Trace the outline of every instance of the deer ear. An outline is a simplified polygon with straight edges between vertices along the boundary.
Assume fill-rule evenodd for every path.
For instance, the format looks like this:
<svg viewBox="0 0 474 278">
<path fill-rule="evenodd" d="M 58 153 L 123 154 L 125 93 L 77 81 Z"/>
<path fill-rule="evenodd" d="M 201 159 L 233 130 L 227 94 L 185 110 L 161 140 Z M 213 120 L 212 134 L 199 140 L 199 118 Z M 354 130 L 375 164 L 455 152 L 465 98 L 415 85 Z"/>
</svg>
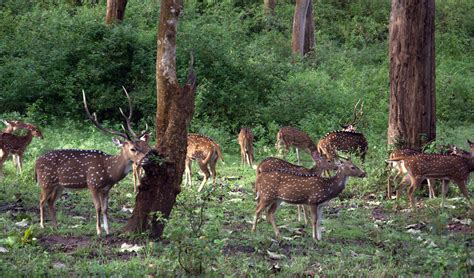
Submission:
<svg viewBox="0 0 474 278">
<path fill-rule="evenodd" d="M 113 143 L 120 147 L 122 147 L 124 143 L 124 142 L 116 138 L 112 138 Z"/>
<path fill-rule="evenodd" d="M 140 137 L 139 140 L 146 142 L 148 142 L 149 138 L 150 138 L 150 134 L 146 133 Z"/>
<path fill-rule="evenodd" d="M 5 120 L 1 120 L 4 124 L 8 126 L 9 125 L 11 124 L 9 122 Z"/>
<path fill-rule="evenodd" d="M 468 139 L 467 141 L 469 145 L 473 145 L 474 143 L 474 142 L 472 142 Z"/>
</svg>

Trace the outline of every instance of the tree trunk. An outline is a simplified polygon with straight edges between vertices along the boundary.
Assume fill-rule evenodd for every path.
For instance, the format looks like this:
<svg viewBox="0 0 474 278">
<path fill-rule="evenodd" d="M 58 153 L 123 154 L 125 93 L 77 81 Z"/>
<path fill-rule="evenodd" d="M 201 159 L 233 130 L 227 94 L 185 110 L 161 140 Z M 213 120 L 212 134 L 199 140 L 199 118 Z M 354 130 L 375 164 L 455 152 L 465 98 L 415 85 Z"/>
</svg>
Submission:
<svg viewBox="0 0 474 278">
<path fill-rule="evenodd" d="M 114 23 L 123 21 L 124 16 L 127 3 L 128 0 L 107 0 L 107 5 L 105 22 L 109 25 Z"/>
<path fill-rule="evenodd" d="M 194 71 L 192 67 L 192 56 L 186 84 L 181 88 L 176 77 L 176 35 L 178 18 L 183 6 L 183 0 L 161 0 L 159 28 L 157 43 L 156 77 L 157 85 L 156 144 L 154 154 L 162 160 L 155 163 L 144 166 L 145 174 L 141 181 L 133 213 L 124 230 L 130 232 L 150 230 L 151 238 L 159 238 L 162 234 L 165 224 L 156 217 L 156 212 L 160 213 L 164 218 L 168 218 L 174 205 L 177 196 L 180 192 L 180 186 L 184 169 L 187 144 L 187 131 L 194 112 L 195 90 L 196 86 Z"/>
<path fill-rule="evenodd" d="M 435 0 L 393 0 L 391 9 L 389 50 L 390 62 L 390 103 L 388 137 L 388 144 L 398 144 L 417 149 L 426 143 L 435 139 L 436 132 L 435 95 L 435 57 L 434 26 Z"/>
<path fill-rule="evenodd" d="M 264 0 L 264 10 L 266 14 L 275 15 L 276 0 Z"/>
<path fill-rule="evenodd" d="M 314 28 L 313 6 L 313 0 L 310 0 L 309 3 L 306 15 L 305 30 L 304 47 L 303 51 L 303 55 L 305 55 L 312 51 L 313 51 L 315 45 Z"/>
<path fill-rule="evenodd" d="M 303 56 L 314 47 L 314 22 L 312 12 L 312 0 L 297 0 L 295 6 L 295 10 L 293 22 L 292 39 L 292 52 L 299 55 Z"/>
</svg>

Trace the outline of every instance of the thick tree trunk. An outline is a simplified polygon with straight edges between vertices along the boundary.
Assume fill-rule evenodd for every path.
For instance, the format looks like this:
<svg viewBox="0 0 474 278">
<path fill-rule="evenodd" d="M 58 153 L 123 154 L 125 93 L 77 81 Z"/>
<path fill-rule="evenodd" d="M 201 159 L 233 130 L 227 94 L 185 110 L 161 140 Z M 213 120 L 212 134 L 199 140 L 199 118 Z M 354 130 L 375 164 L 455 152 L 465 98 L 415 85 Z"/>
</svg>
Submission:
<svg viewBox="0 0 474 278">
<path fill-rule="evenodd" d="M 390 59 L 390 103 L 388 137 L 388 144 L 401 144 L 411 148 L 420 148 L 424 143 L 434 140 L 436 134 L 435 123 L 436 119 L 435 108 L 435 57 L 434 26 L 435 0 L 393 0 L 391 8 L 389 53 Z"/>
<path fill-rule="evenodd" d="M 123 21 L 124 16 L 127 3 L 128 0 L 107 0 L 107 5 L 105 22 L 109 25 L 114 23 Z"/>
<path fill-rule="evenodd" d="M 264 0 L 264 12 L 267 14 L 275 15 L 276 0 Z"/>
<path fill-rule="evenodd" d="M 312 13 L 312 0 L 297 0 L 295 6 L 295 10 L 293 22 L 292 39 L 292 52 L 299 55 L 303 56 L 314 48 L 314 21 Z"/>
<path fill-rule="evenodd" d="M 176 34 L 178 19 L 183 4 L 183 0 L 161 0 L 159 28 L 157 43 L 156 77 L 157 83 L 157 97 L 156 134 L 157 142 L 155 148 L 155 155 L 165 161 L 145 166 L 145 175 L 141 181 L 133 213 L 124 231 L 144 231 L 150 228 L 150 233 L 153 238 L 161 237 L 165 224 L 157 219 L 156 212 L 160 213 L 164 218 L 168 218 L 174 205 L 177 195 L 181 191 L 180 186 L 184 169 L 187 144 L 187 131 L 194 112 L 195 88 L 196 88 L 195 75 L 191 64 L 186 84 L 182 88 L 178 83 L 176 72 Z"/>
<path fill-rule="evenodd" d="M 310 0 L 309 3 L 306 15 L 305 30 L 304 46 L 303 55 L 305 55 L 312 51 L 313 51 L 315 45 L 314 28 L 313 6 L 313 0 Z"/>
</svg>

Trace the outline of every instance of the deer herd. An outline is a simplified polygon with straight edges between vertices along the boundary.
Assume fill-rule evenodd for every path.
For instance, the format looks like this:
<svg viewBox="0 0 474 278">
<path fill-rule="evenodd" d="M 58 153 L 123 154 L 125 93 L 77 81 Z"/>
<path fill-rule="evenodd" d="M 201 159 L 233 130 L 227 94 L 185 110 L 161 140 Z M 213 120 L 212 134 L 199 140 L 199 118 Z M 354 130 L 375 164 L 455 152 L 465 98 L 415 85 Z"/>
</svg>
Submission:
<svg viewBox="0 0 474 278">
<path fill-rule="evenodd" d="M 275 213 L 282 202 L 298 205 L 298 222 L 302 216 L 307 223 L 305 208 L 309 208 L 313 239 L 321 240 L 321 232 L 322 208 L 343 191 L 350 177 L 363 178 L 367 174 L 347 158 L 342 158 L 339 153 L 356 154 L 363 164 L 369 147 L 364 135 L 356 130 L 355 126 L 362 114 L 362 105 L 358 112 L 354 106 L 354 119 L 340 130 L 328 132 L 316 145 L 308 134 L 294 127 L 282 127 L 277 133 L 275 146 L 278 153 L 286 156 L 290 148 L 295 147 L 298 166 L 278 157 L 267 157 L 255 167 L 253 145 L 254 136 L 250 128 L 242 127 L 237 137 L 241 152 L 241 164 L 256 168 L 255 192 L 257 204 L 252 229 L 255 233 L 259 216 L 266 209 L 266 220 L 272 224 L 276 238 L 281 236 L 275 221 Z M 109 192 L 111 188 L 133 170 L 134 193 L 140 189 L 141 167 L 149 161 L 143 157 L 153 148 L 149 145 L 150 135 L 146 129 L 138 134 L 131 128 L 132 108 L 130 97 L 124 87 L 129 106 L 128 116 L 119 108 L 126 125 L 119 131 L 105 128 L 99 122 L 95 113 L 90 114 L 84 90 L 83 95 L 84 108 L 89 119 L 99 130 L 119 138 L 113 138 L 113 142 L 119 147 L 120 151 L 118 155 L 110 155 L 98 150 L 61 149 L 49 151 L 38 158 L 35 164 L 35 178 L 40 187 L 40 226 L 44 227 L 44 208 L 47 203 L 52 226 L 57 227 L 55 204 L 64 189 L 90 189 L 96 214 L 96 233 L 101 236 L 102 226 L 106 234 L 110 233 L 107 215 Z M 393 180 L 402 179 L 396 189 L 397 200 L 405 186 L 409 184 L 408 197 L 412 209 L 416 208 L 414 192 L 424 180 L 428 181 L 430 198 L 435 196 L 434 186 L 437 179 L 441 182 L 442 207 L 450 181 L 454 182 L 470 204 L 467 186 L 470 172 L 474 171 L 474 142 L 468 141 L 470 152 L 451 146 L 447 154 L 431 154 L 407 148 L 400 148 L 391 152 L 386 162 L 397 172 Z M 224 161 L 220 145 L 210 137 L 199 134 L 188 134 L 184 184 L 192 186 L 192 162 L 196 161 L 204 176 L 198 189 L 199 193 L 212 175 L 212 184 L 216 185 L 216 166 L 219 159 Z M 0 134 L 0 177 L 4 176 L 2 169 L 7 158 L 11 155 L 18 174 L 22 174 L 23 155 L 34 137 L 44 139 L 41 131 L 34 125 L 14 120 L 2 122 L 7 126 Z M 299 150 L 308 153 L 315 165 L 311 168 L 301 167 Z M 387 189 L 388 198 L 392 197 L 391 179 Z M 17 135 L 21 130 L 25 135 Z"/>
</svg>

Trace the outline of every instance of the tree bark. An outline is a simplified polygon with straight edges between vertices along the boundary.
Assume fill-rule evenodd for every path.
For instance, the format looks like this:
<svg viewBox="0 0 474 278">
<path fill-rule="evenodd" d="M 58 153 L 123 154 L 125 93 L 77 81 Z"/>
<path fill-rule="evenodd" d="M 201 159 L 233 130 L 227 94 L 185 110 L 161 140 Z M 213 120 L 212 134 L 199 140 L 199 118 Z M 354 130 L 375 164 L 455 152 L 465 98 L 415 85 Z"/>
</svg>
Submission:
<svg viewBox="0 0 474 278">
<path fill-rule="evenodd" d="M 299 55 L 303 56 L 314 48 L 314 21 L 312 13 L 312 0 L 297 0 L 295 6 L 295 10 L 293 22 L 292 39 L 292 52 Z"/>
<path fill-rule="evenodd" d="M 123 21 L 124 16 L 127 3 L 128 0 L 107 0 L 107 5 L 105 22 L 109 25 L 114 23 Z"/>
<path fill-rule="evenodd" d="M 264 0 L 264 11 L 266 14 L 275 15 L 276 0 Z"/>
<path fill-rule="evenodd" d="M 388 144 L 397 144 L 412 148 L 419 149 L 424 144 L 435 139 L 436 134 L 435 87 L 435 57 L 434 28 L 435 0 L 393 0 L 392 3 L 389 34 L 390 78 L 390 98 L 388 140 Z"/>
<path fill-rule="evenodd" d="M 183 6 L 183 0 L 162 0 L 161 4 L 157 48 L 156 72 L 157 92 L 156 135 L 157 141 L 153 155 L 159 157 L 161 161 L 143 166 L 146 175 L 142 178 L 133 213 L 124 230 L 130 232 L 150 230 L 150 237 L 159 238 L 162 234 L 165 224 L 156 217 L 156 212 L 160 212 L 163 218 L 168 218 L 175 203 L 176 197 L 180 192 L 180 186 L 184 169 L 187 144 L 187 131 L 194 112 L 196 80 L 192 64 L 192 56 L 186 84 L 182 88 L 179 84 L 176 75 L 176 35 L 178 18 Z"/>
<path fill-rule="evenodd" d="M 314 50 L 315 43 L 314 28 L 313 6 L 313 0 L 310 0 L 309 3 L 306 15 L 305 28 L 305 33 L 304 44 L 303 55 L 305 55 Z"/>
</svg>

